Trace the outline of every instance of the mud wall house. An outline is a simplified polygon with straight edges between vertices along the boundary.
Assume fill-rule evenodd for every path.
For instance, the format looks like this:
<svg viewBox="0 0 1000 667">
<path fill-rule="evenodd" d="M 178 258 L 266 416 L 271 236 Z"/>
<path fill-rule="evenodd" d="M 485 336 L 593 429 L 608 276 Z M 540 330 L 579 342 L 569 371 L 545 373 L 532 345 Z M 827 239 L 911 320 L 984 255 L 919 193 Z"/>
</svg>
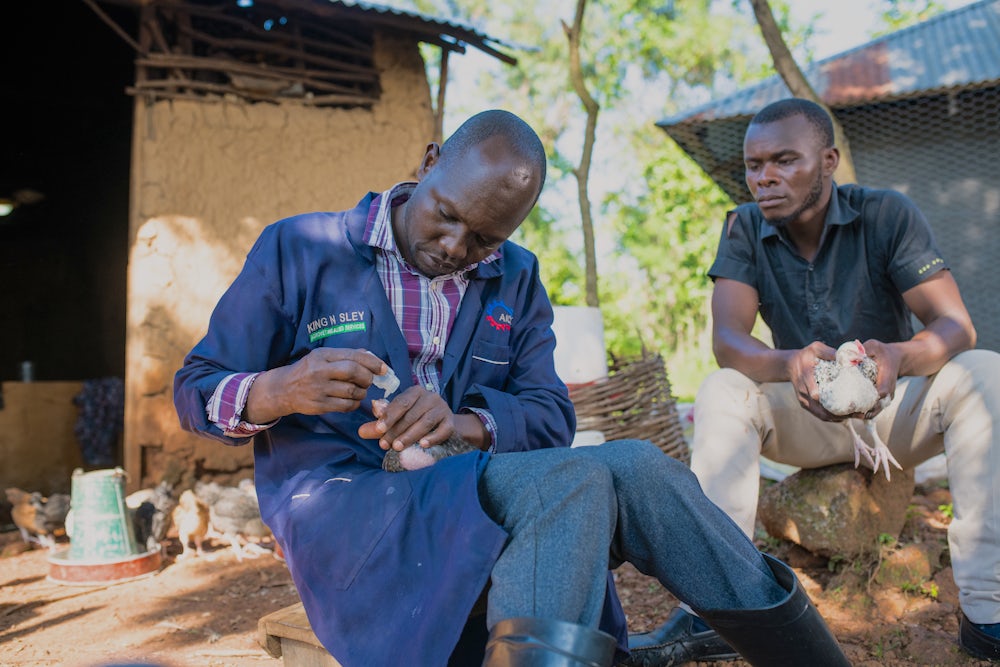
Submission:
<svg viewBox="0 0 1000 667">
<path fill-rule="evenodd" d="M 997 297 L 996 267 L 1000 264 L 1000 172 L 996 157 L 1000 152 L 1000 0 L 981 0 L 813 64 L 804 71 L 814 89 L 842 123 L 853 154 L 859 185 L 896 188 L 915 200 L 928 219 L 955 276 L 977 328 L 980 348 L 1000 350 L 1000 301 Z M 781 79 L 776 76 L 725 97 L 657 122 L 737 204 L 751 200 L 743 175 L 742 140 L 748 121 L 761 107 L 791 95 Z"/>
<path fill-rule="evenodd" d="M 49 3 L 17 3 L 4 21 L 6 62 L 25 64 L 5 93 L 10 108 L 21 104 L 14 141 L 19 164 L 4 160 L 1 198 L 44 193 L 43 200 L 20 204 L 0 225 L 0 284 L 5 324 L 0 330 L 0 375 L 8 397 L 13 396 L 22 359 L 34 362 L 35 377 L 29 388 L 43 395 L 62 383 L 61 403 L 88 377 L 124 377 L 124 434 L 116 462 L 125 466 L 131 489 L 169 477 L 184 484 L 203 474 L 246 476 L 251 465 L 251 448 L 230 448 L 180 431 L 172 403 L 172 379 L 185 354 L 203 334 L 213 305 L 237 272 L 259 231 L 274 220 L 307 211 L 352 207 L 363 194 L 412 177 L 429 140 L 440 137 L 445 89 L 438 85 L 433 99 L 420 44 L 441 49 L 439 80 L 446 82 L 448 55 L 472 46 L 512 64 L 492 38 L 461 24 L 368 3 L 325 0 L 73 0 L 56 23 Z M 33 435 L 23 432 L 8 443 L 0 487 L 33 455 Z M 62 471 L 79 463 L 71 444 L 64 446 Z M 66 407 L 57 418 L 66 424 L 76 412 Z M 34 54 L 45 57 L 45 67 L 31 61 Z"/>
</svg>

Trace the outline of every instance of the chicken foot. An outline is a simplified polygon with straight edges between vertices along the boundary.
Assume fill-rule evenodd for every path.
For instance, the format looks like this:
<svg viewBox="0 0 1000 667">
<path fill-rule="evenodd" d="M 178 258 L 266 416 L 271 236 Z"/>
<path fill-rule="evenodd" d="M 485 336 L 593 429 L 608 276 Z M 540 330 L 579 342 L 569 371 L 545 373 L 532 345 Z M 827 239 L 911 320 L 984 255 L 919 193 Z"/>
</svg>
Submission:
<svg viewBox="0 0 1000 667">
<path fill-rule="evenodd" d="M 858 434 L 853 425 L 853 419 L 846 419 L 845 423 L 852 437 L 854 446 L 854 459 L 855 467 L 858 467 L 862 457 L 869 464 L 876 473 L 882 468 L 886 477 L 887 481 L 891 481 L 889 463 L 893 464 L 898 469 L 902 470 L 902 466 L 896 460 L 887 446 L 878 435 L 873 421 L 868 419 L 862 420 L 865 427 L 871 436 L 874 446 L 869 446 Z"/>
</svg>

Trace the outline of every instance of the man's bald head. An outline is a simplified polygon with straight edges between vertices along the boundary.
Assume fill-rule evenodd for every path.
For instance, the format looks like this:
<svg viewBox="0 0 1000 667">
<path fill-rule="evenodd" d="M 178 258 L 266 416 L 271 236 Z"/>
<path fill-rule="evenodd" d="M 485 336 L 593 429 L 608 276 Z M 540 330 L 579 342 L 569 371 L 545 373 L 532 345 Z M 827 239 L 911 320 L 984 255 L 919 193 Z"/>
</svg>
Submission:
<svg viewBox="0 0 1000 667">
<path fill-rule="evenodd" d="M 472 148 L 491 138 L 501 138 L 510 150 L 522 158 L 538 171 L 539 180 L 537 197 L 543 187 L 546 175 L 546 155 L 541 141 L 533 129 L 519 117 L 507 111 L 501 110 L 487 110 L 470 117 L 445 141 L 440 150 L 440 161 L 446 164 L 451 161 L 462 157 Z"/>
</svg>

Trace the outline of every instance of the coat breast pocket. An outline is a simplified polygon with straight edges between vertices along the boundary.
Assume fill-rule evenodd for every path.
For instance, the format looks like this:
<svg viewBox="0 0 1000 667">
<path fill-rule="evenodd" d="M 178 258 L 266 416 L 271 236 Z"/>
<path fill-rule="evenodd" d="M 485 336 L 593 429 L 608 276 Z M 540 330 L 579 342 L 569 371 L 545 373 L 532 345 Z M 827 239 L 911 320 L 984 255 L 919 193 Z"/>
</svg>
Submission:
<svg viewBox="0 0 1000 667">
<path fill-rule="evenodd" d="M 496 388 L 502 388 L 510 370 L 510 351 L 509 347 L 481 340 L 476 340 L 473 345 L 472 354 L 473 382 Z"/>
</svg>

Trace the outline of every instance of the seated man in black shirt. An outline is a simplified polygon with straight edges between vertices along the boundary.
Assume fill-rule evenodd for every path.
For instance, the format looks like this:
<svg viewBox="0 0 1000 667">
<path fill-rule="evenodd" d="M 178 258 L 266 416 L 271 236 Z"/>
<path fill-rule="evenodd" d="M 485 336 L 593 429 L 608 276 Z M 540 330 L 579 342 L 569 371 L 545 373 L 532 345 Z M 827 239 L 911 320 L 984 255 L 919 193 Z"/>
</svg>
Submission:
<svg viewBox="0 0 1000 667">
<path fill-rule="evenodd" d="M 960 645 L 973 656 L 1000 662 L 1000 424 L 1000 354 L 975 348 L 976 333 L 953 277 L 920 210 L 903 194 L 832 182 L 839 160 L 831 120 L 820 106 L 802 99 L 785 99 L 766 107 L 752 119 L 744 139 L 745 179 L 756 202 L 740 206 L 728 216 L 710 274 L 715 282 L 712 300 L 714 350 L 721 369 L 705 379 L 696 399 L 692 467 L 708 497 L 729 514 L 748 536 L 753 533 L 759 490 L 759 456 L 807 469 L 855 460 L 852 433 L 839 422 L 847 418 L 873 418 L 877 433 L 905 469 L 945 451 L 955 514 L 949 529 L 950 556 L 962 607 Z M 819 360 L 833 360 L 836 346 L 858 338 L 878 366 L 877 390 L 885 405 L 862 415 L 836 416 L 821 406 L 813 369 Z M 633 665 L 658 665 L 736 656 L 732 649 L 697 617 L 677 608 L 663 628 L 630 638 Z M 758 312 L 772 331 L 773 348 L 751 334 Z M 924 326 L 913 332 L 911 312 Z"/>
</svg>

